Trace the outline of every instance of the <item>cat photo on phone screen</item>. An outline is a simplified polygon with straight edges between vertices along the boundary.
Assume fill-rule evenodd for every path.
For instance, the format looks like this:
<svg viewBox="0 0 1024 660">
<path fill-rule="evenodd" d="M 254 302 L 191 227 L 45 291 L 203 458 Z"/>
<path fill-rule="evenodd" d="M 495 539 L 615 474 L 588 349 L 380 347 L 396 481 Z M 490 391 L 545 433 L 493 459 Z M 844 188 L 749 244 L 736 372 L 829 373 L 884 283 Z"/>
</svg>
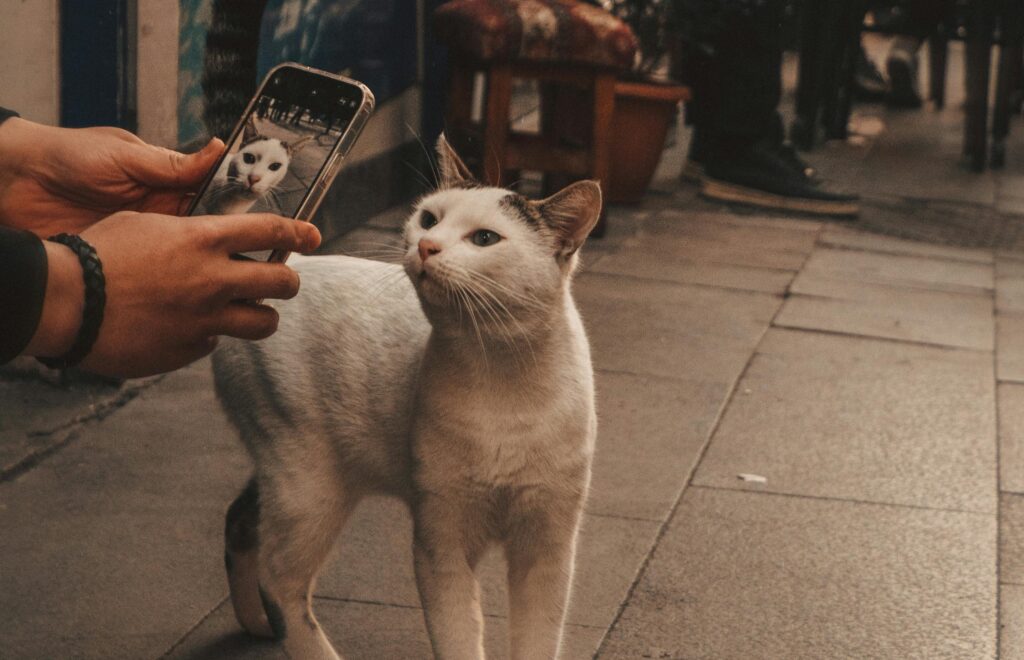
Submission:
<svg viewBox="0 0 1024 660">
<path fill-rule="evenodd" d="M 286 185 L 289 173 L 302 150 L 315 138 L 311 135 L 285 139 L 270 136 L 271 131 L 278 135 L 286 131 L 281 127 L 274 127 L 271 123 L 251 117 L 244 128 L 237 145 L 224 160 L 213 180 L 202 202 L 202 212 L 217 215 L 247 212 L 251 210 L 283 212 L 281 194 L 294 188 Z M 290 179 L 302 181 L 301 168 L 297 168 Z M 257 121 L 267 126 L 257 127 Z"/>
</svg>

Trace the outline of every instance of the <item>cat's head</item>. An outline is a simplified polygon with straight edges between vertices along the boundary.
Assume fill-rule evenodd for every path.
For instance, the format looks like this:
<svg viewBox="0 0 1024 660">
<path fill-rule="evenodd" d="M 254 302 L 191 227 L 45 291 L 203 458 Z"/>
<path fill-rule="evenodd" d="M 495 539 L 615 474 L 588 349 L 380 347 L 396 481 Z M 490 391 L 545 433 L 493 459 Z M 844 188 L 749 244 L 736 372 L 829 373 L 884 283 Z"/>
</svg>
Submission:
<svg viewBox="0 0 1024 660">
<path fill-rule="evenodd" d="M 578 251 L 598 220 L 601 209 L 601 190 L 595 181 L 581 181 L 544 200 L 532 201 L 512 191 L 478 184 L 442 134 L 438 142 L 439 188 L 419 201 L 405 227 L 405 267 L 432 322 L 474 306 L 479 320 L 511 316 L 519 322 L 530 320 L 531 314 L 545 316 L 556 301 L 561 300 L 578 260 Z"/>
<path fill-rule="evenodd" d="M 245 124 L 241 145 L 236 153 L 231 157 L 226 178 L 232 183 L 245 188 L 255 195 L 262 196 L 274 189 L 285 178 L 294 155 L 312 139 L 308 136 L 292 142 L 288 142 L 262 135 L 251 120 Z"/>
</svg>

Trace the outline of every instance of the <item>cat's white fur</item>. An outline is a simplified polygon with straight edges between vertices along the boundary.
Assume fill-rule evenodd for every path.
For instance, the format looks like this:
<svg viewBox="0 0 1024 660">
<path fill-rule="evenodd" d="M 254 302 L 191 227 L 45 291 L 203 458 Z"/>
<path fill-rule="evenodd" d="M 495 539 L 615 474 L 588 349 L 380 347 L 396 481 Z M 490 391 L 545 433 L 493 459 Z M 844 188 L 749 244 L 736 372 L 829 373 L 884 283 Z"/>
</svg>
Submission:
<svg viewBox="0 0 1024 660">
<path fill-rule="evenodd" d="M 338 659 L 311 613 L 313 580 L 347 518 L 363 495 L 383 492 L 406 500 L 413 515 L 416 575 L 434 655 L 441 660 L 484 659 L 482 617 L 474 565 L 488 546 L 502 545 L 509 565 L 511 658 L 541 660 L 557 657 L 572 576 L 577 530 L 588 485 L 596 432 L 593 379 L 587 338 L 569 290 L 578 250 L 600 214 L 600 190 L 594 182 L 581 182 L 542 202 L 531 202 L 502 189 L 469 186 L 465 167 L 443 139 L 439 143 L 443 187 L 420 201 L 407 226 L 404 267 L 346 257 L 294 258 L 303 283 L 299 297 L 281 304 L 279 332 L 261 344 L 226 340 L 213 357 L 217 393 L 255 460 L 255 478 L 229 510 L 226 529 L 228 570 L 236 616 L 247 631 L 276 636 L 293 659 Z M 502 239 L 489 247 L 474 244 L 475 232 L 495 231 Z M 439 221 L 424 227 L 425 211 Z"/>
<path fill-rule="evenodd" d="M 251 118 L 244 128 L 239 149 L 224 160 L 214 177 L 204 199 L 205 212 L 212 214 L 229 214 L 246 212 L 260 199 L 270 194 L 286 178 L 293 156 L 310 141 L 310 137 L 305 137 L 290 143 L 261 135 Z"/>
</svg>

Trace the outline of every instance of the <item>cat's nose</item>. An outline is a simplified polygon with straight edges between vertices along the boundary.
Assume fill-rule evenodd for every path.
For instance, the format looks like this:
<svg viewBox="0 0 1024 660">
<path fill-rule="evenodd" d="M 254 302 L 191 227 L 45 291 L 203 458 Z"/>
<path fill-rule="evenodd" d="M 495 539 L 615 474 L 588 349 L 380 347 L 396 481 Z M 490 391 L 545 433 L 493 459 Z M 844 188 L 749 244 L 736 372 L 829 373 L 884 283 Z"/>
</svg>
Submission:
<svg viewBox="0 0 1024 660">
<path fill-rule="evenodd" d="M 249 175 L 248 177 L 248 181 L 250 185 L 250 186 L 254 185 L 260 181 L 261 177 L 257 175 Z"/>
<path fill-rule="evenodd" d="M 418 246 L 419 253 L 422 263 L 426 261 L 428 257 L 437 254 L 441 252 L 441 248 L 438 244 L 431 240 L 424 238 L 419 241 Z"/>
</svg>

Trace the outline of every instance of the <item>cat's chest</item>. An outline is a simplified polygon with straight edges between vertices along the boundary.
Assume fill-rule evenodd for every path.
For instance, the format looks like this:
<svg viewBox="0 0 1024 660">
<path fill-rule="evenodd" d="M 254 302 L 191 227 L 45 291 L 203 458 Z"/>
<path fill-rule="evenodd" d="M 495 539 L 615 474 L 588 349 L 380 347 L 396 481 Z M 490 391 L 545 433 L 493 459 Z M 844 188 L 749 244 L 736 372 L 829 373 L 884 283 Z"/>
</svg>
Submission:
<svg viewBox="0 0 1024 660">
<path fill-rule="evenodd" d="M 582 465 L 589 464 L 592 442 L 590 420 L 585 407 L 550 401 L 543 407 L 522 407 L 506 399 L 502 401 L 476 401 L 474 405 L 437 405 L 417 418 L 413 449 L 421 472 L 431 478 L 470 487 L 487 488 L 536 486 L 560 481 L 569 472 L 576 473 Z"/>
</svg>

